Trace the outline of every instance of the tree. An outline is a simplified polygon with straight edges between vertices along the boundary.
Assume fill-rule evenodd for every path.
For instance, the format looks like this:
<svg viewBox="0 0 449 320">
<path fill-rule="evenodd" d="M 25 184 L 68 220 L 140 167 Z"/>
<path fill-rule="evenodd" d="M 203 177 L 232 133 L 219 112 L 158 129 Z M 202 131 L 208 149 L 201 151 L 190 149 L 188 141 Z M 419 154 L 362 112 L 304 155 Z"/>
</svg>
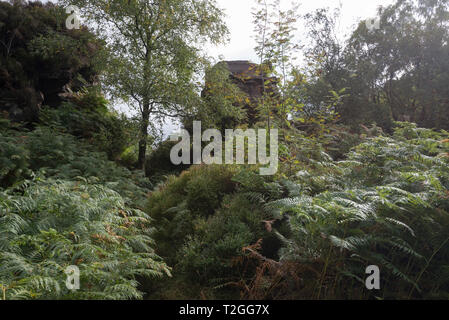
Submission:
<svg viewBox="0 0 449 320">
<path fill-rule="evenodd" d="M 148 128 L 156 122 L 161 122 L 167 117 L 178 118 L 188 113 L 199 97 L 197 88 L 193 79 L 200 67 L 200 48 L 207 40 L 215 44 L 223 41 L 228 31 L 222 20 L 223 14 L 216 6 L 215 0 L 61 0 L 66 4 L 78 5 L 82 14 L 96 31 L 98 35 L 105 37 L 111 52 L 108 71 L 104 78 L 104 85 L 112 96 L 123 100 L 138 110 L 140 117 L 140 131 L 138 164 L 139 168 L 144 169 L 147 146 Z"/>
<path fill-rule="evenodd" d="M 294 38 L 294 34 L 297 29 L 296 26 L 299 16 L 298 12 L 299 8 L 299 3 L 293 2 L 291 8 L 283 11 L 280 0 L 274 0 L 270 5 L 272 11 L 270 15 L 272 20 L 269 22 L 271 26 L 268 30 L 268 40 L 265 44 L 265 58 L 269 63 L 271 71 L 279 79 L 280 99 L 275 99 L 277 112 L 282 125 L 288 120 L 288 114 L 296 108 L 290 103 L 294 100 L 289 99 L 289 88 L 294 77 L 291 77 L 294 67 L 295 55 L 300 47 Z"/>
<path fill-rule="evenodd" d="M 231 74 L 227 62 L 222 61 L 214 65 L 206 68 L 205 77 L 205 87 L 202 93 L 202 100 L 195 111 L 192 116 L 183 120 L 184 127 L 190 130 L 193 128 L 193 120 L 202 121 L 203 128 L 214 128 L 220 130 L 224 135 L 225 129 L 234 128 L 248 121 L 249 116 L 248 114 L 249 110 L 245 110 L 245 104 L 249 103 L 249 98 L 247 94 L 243 92 L 231 78 Z"/>
<path fill-rule="evenodd" d="M 312 63 L 312 72 L 316 73 L 308 88 L 308 102 L 316 109 L 327 100 L 326 92 L 332 91 L 337 92 L 346 87 L 348 93 L 337 110 L 345 124 L 355 125 L 375 122 L 388 130 L 392 128 L 392 120 L 415 122 L 421 126 L 433 128 L 448 128 L 449 92 L 448 64 L 449 48 L 449 7 L 447 1 L 433 0 L 399 0 L 392 5 L 379 9 L 377 14 L 380 22 L 380 29 L 370 30 L 364 20 L 359 24 L 345 44 L 339 43 L 337 38 L 333 36 L 337 16 L 332 16 L 323 9 L 308 17 L 309 34 L 313 44 L 308 52 Z"/>
<path fill-rule="evenodd" d="M 263 0 L 257 0 L 258 7 L 253 11 L 253 18 L 255 26 L 257 47 L 254 49 L 260 58 L 261 64 L 260 72 L 264 86 L 264 94 L 260 104 L 262 118 L 266 117 L 268 126 L 276 125 L 284 129 L 291 127 L 292 122 L 300 123 L 302 127 L 311 128 L 314 132 L 317 128 L 320 136 L 324 131 L 324 125 L 336 119 L 335 105 L 338 104 L 343 91 L 327 91 L 326 95 L 330 97 L 325 105 L 316 108 L 312 114 L 307 114 L 306 105 L 307 101 L 304 89 L 307 85 L 309 80 L 315 78 L 302 71 L 302 69 L 296 62 L 299 50 L 303 47 L 299 41 L 294 38 L 297 30 L 297 23 L 300 17 L 298 13 L 299 3 L 293 2 L 289 8 L 284 8 L 280 0 L 267 1 Z M 269 83 L 274 81 L 270 79 L 275 79 L 276 87 L 275 91 L 266 90 Z M 272 78 L 267 78 L 269 73 Z"/>
<path fill-rule="evenodd" d="M 295 25 L 299 16 L 297 12 L 299 5 L 293 1 L 292 7 L 287 10 L 281 9 L 281 0 L 266 1 L 268 0 L 256 0 L 256 8 L 254 8 L 252 13 L 255 33 L 255 38 L 257 45 L 254 49 L 260 60 L 260 65 L 257 71 L 260 75 L 263 86 L 263 90 L 259 108 L 263 117 L 266 117 L 268 127 L 272 127 L 272 119 L 274 111 L 284 119 L 286 119 L 287 109 L 285 104 L 286 98 L 286 93 L 284 89 L 287 87 L 288 78 L 293 67 L 294 54 L 299 47 L 294 41 L 293 37 L 296 30 Z M 273 85 L 273 75 L 277 77 L 276 85 L 280 88 L 280 96 L 274 90 L 267 90 L 268 85 Z"/>
<path fill-rule="evenodd" d="M 255 38 L 257 45 L 255 48 L 255 50 L 260 60 L 260 67 L 263 69 L 264 61 L 266 53 L 265 50 L 267 44 L 267 40 L 269 29 L 269 11 L 268 4 L 267 0 L 256 0 L 257 7 L 253 9 L 252 13 L 254 26 Z M 264 77 L 265 73 L 264 70 L 261 70 L 261 74 L 263 86 L 263 90 L 261 102 L 262 110 L 266 109 L 265 108 L 265 81 Z M 267 126 L 270 127 L 270 111 L 268 111 L 267 120 Z"/>
<path fill-rule="evenodd" d="M 387 104 L 392 115 L 395 120 L 416 122 L 421 126 L 443 128 L 447 128 L 449 104 L 447 97 L 449 80 L 448 76 L 449 34 L 449 5 L 447 1 L 409 0 L 402 0 L 379 11 L 380 29 L 374 32 L 369 31 L 362 23 L 354 32 L 348 44 L 347 67 L 358 71 L 362 68 L 369 71 L 372 90 L 376 99 L 376 105 L 383 101 Z M 366 72 L 362 77 L 366 78 Z M 359 80 L 362 75 L 360 71 Z"/>
<path fill-rule="evenodd" d="M 348 88 L 349 71 L 344 68 L 344 51 L 345 47 L 339 38 L 337 29 L 340 17 L 340 8 L 336 8 L 332 13 L 329 9 L 319 9 L 304 16 L 304 21 L 307 26 L 307 32 L 308 40 L 304 48 L 305 66 L 304 76 L 307 80 L 301 85 L 304 108 L 301 113 L 301 118 L 324 118 L 335 120 L 339 118 L 342 114 L 341 101 L 346 97 L 346 102 L 352 97 L 344 94 Z"/>
</svg>

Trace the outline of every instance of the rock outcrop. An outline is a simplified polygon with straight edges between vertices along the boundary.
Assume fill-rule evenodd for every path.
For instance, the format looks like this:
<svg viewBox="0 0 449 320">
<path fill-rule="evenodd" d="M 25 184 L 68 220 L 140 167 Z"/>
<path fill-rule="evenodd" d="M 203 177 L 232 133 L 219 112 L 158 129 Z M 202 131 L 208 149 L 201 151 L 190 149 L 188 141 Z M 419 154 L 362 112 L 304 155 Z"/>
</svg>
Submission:
<svg viewBox="0 0 449 320">
<path fill-rule="evenodd" d="M 32 3 L 22 3 L 14 5 L 7 2 L 0 2 L 0 36 L 0 115 L 13 121 L 36 122 L 39 117 L 39 111 L 43 105 L 56 108 L 60 105 L 62 101 L 67 99 L 66 95 L 69 90 L 76 91 L 83 87 L 93 85 L 97 79 L 97 71 L 93 64 L 93 59 L 99 50 L 101 43 L 85 27 L 78 30 L 69 30 L 58 28 L 64 21 L 63 16 L 58 14 L 65 10 L 49 3 L 43 4 L 38 2 Z"/>
<path fill-rule="evenodd" d="M 248 121 L 252 124 L 257 122 L 257 114 L 256 107 L 260 102 L 261 99 L 264 94 L 268 94 L 272 95 L 277 93 L 277 85 L 278 79 L 269 75 L 266 70 L 271 68 L 263 68 L 258 64 L 245 60 L 238 60 L 234 61 L 225 61 L 219 62 L 226 64 L 229 71 L 231 80 L 245 93 L 248 95 L 250 102 L 244 106 L 248 111 Z M 264 81 L 265 83 L 265 89 L 264 86 Z"/>
</svg>

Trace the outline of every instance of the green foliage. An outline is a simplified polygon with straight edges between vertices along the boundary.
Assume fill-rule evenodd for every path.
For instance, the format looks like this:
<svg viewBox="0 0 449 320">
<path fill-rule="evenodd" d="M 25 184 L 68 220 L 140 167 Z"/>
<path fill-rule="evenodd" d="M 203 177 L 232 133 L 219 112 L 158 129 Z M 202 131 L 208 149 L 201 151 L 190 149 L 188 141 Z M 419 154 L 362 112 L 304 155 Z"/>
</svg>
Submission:
<svg viewBox="0 0 449 320">
<path fill-rule="evenodd" d="M 142 299 L 143 293 L 137 289 L 143 279 L 159 278 L 165 274 L 170 274 L 170 270 L 153 251 L 152 229 L 149 224 L 151 219 L 140 210 L 144 205 L 151 183 L 140 173 L 132 172 L 108 160 L 107 154 L 100 151 L 114 139 L 100 140 L 99 135 L 108 124 L 104 119 L 115 119 L 118 132 L 128 124 L 113 115 L 95 110 L 88 112 L 86 105 L 82 111 L 67 102 L 59 109 L 47 109 L 41 114 L 43 123 L 48 125 L 29 130 L 6 122 L 7 127 L 0 130 L 0 161 L 1 167 L 0 182 L 0 283 L 7 299 Z M 81 270 L 81 290 L 73 292 L 65 288 L 65 267 L 76 264 Z M 98 143 L 104 144 L 103 148 L 98 148 Z M 92 107 L 97 106 L 98 101 L 94 101 Z"/>
<path fill-rule="evenodd" d="M 107 111 L 106 102 L 102 96 L 88 92 L 85 94 L 78 94 L 74 102 L 70 102 L 62 103 L 57 109 L 47 108 L 42 109 L 40 116 L 40 120 L 43 125 L 50 126 L 60 132 L 67 133 L 83 139 L 87 142 L 95 146 L 97 150 L 105 152 L 110 160 L 119 160 L 125 149 L 135 142 L 137 138 L 137 130 L 135 122 L 127 118 L 123 115 L 119 115 L 113 112 Z"/>
<path fill-rule="evenodd" d="M 193 129 L 193 121 L 201 121 L 203 128 L 214 128 L 220 130 L 224 135 L 225 129 L 234 128 L 244 123 L 248 118 L 247 110 L 244 109 L 245 104 L 248 104 L 249 99 L 232 80 L 230 72 L 227 67 L 226 62 L 222 62 L 206 69 L 206 73 L 205 80 L 206 84 L 202 94 L 202 102 L 193 113 L 183 120 L 184 127 L 191 132 Z"/>
<path fill-rule="evenodd" d="M 364 270 L 369 265 L 378 265 L 382 271 L 382 291 L 376 294 L 381 298 L 391 298 L 402 299 L 413 298 L 448 297 L 447 283 L 443 275 L 449 260 L 448 178 L 447 143 L 448 133 L 416 128 L 414 124 L 398 123 L 393 137 L 374 137 L 359 145 L 342 161 L 315 161 L 313 166 L 297 175 L 294 188 L 290 185 L 289 197 L 270 202 L 264 207 L 279 219 L 287 219 L 289 230 L 277 233 L 284 245 L 280 251 L 279 270 L 292 271 L 291 279 L 284 279 L 268 292 L 260 288 L 255 288 L 261 296 L 283 298 L 347 298 L 358 299 L 370 297 L 369 291 L 364 290 Z M 295 276 L 302 280 L 292 291 L 284 292 L 283 281 L 294 281 Z M 272 281 L 279 281 L 267 272 L 263 277 Z"/>
<path fill-rule="evenodd" d="M 247 196 L 239 194 L 234 196 L 228 196 L 222 202 L 221 206 L 211 217 L 195 220 L 195 232 L 187 240 L 179 252 L 177 257 L 179 272 L 185 275 L 187 281 L 200 283 L 205 287 L 217 288 L 237 282 L 252 270 L 244 270 L 237 259 L 245 253 L 241 250 L 266 236 L 262 221 L 264 220 L 264 212 L 254 205 L 248 204 Z M 234 297 L 238 297 L 237 293 L 234 287 Z"/>
<path fill-rule="evenodd" d="M 194 221 L 199 218 L 205 218 L 213 214 L 215 210 L 219 208 L 224 195 L 231 193 L 235 189 L 235 184 L 231 180 L 235 169 L 231 167 L 214 165 L 215 166 L 205 166 L 193 167 L 189 170 L 182 173 L 178 178 L 171 176 L 152 193 L 145 209 L 155 221 L 159 229 L 155 234 L 155 238 L 158 245 L 157 251 L 162 256 L 170 263 L 185 240 L 188 235 L 193 233 L 195 226 Z"/>
<path fill-rule="evenodd" d="M 29 177 L 31 173 L 41 171 L 46 176 L 66 180 L 72 180 L 77 177 L 94 178 L 99 182 L 118 192 L 125 198 L 127 203 L 137 208 L 143 208 L 145 197 L 152 185 L 141 173 L 130 171 L 107 159 L 106 154 L 95 150 L 93 146 L 77 139 L 72 135 L 61 133 L 54 129 L 47 127 L 38 127 L 32 132 L 17 132 L 10 130 L 1 143 L 3 150 L 18 150 L 2 153 L 0 159 L 5 162 L 5 174 L 1 179 L 16 177 L 6 187 L 17 181 L 21 181 Z M 15 156 L 16 152 L 18 157 L 15 162 L 10 158 Z"/>
<path fill-rule="evenodd" d="M 314 76 L 306 89 L 307 102 L 315 107 L 326 102 L 327 93 L 331 90 L 338 91 L 343 88 L 347 88 L 348 96 L 344 98 L 337 110 L 345 124 L 352 125 L 375 123 L 388 131 L 393 127 L 393 120 L 414 122 L 423 127 L 447 129 L 448 66 L 447 58 L 449 49 L 448 42 L 449 36 L 448 27 L 449 7 L 446 1 L 402 0 L 378 10 L 377 16 L 380 22 L 380 28 L 376 30 L 368 30 L 365 21 L 360 22 L 345 44 L 339 42 L 336 38 L 339 14 L 332 15 L 325 10 L 318 10 L 313 14 L 305 15 L 312 44 L 307 51 L 309 73 Z"/>
<path fill-rule="evenodd" d="M 146 176 L 151 178 L 153 180 L 158 180 L 163 179 L 164 176 L 168 175 L 179 174 L 184 170 L 188 168 L 188 165 L 173 165 L 170 158 L 171 149 L 178 143 L 167 140 L 162 142 L 151 152 L 147 158 L 146 167 Z"/>
<path fill-rule="evenodd" d="M 11 186 L 22 179 L 24 175 L 27 175 L 28 171 L 28 154 L 26 149 L 20 144 L 16 144 L 17 140 L 3 135 L 0 131 L 0 187 L 5 188 Z"/>
<path fill-rule="evenodd" d="M 170 176 L 151 193 L 145 211 L 149 213 L 157 227 L 154 237 L 157 246 L 156 251 L 169 265 L 174 267 L 174 278 L 163 282 L 148 282 L 144 284 L 145 290 L 150 294 L 150 298 L 155 299 L 199 298 L 203 289 L 207 286 L 212 290 L 208 281 L 199 282 L 194 280 L 198 272 L 190 273 L 193 267 L 192 263 L 202 263 L 192 261 L 190 257 L 183 258 L 184 252 L 194 249 L 184 245 L 198 234 L 199 230 L 203 230 L 201 234 L 211 231 L 206 221 L 215 215 L 215 211 L 221 207 L 222 199 L 235 190 L 235 184 L 231 179 L 235 172 L 235 168 L 231 166 L 193 166 L 178 177 Z M 191 253 L 195 255 L 196 251 Z"/>
<path fill-rule="evenodd" d="M 279 1 L 259 1 L 253 16 L 258 34 L 256 51 L 260 59 L 252 79 L 261 84 L 260 101 L 249 101 L 239 87 L 246 79 L 237 79 L 220 63 L 206 71 L 206 88 L 200 100 L 196 75 L 205 64 L 199 50 L 206 40 L 218 43 L 226 32 L 221 13 L 214 1 L 155 1 L 151 6 L 145 1 L 109 1 L 67 0 L 62 3 L 77 4 L 106 41 L 110 55 L 103 55 L 102 43 L 84 28 L 69 31 L 63 26 L 66 15 L 61 7 L 18 1 L 0 2 L 0 288 L 5 299 L 140 299 L 146 294 L 151 298 L 342 299 L 424 299 L 449 297 L 449 132 L 421 128 L 417 126 L 447 128 L 448 7 L 445 1 L 401 0 L 379 12 L 381 30 L 368 30 L 362 22 L 344 45 L 336 38 L 337 12 L 332 16 L 325 9 L 305 16 L 312 42 L 305 52 L 307 66 L 303 69 L 293 63 L 298 47 L 292 39 L 298 17 L 296 6 L 284 11 Z M 245 121 L 256 127 L 280 127 L 278 174 L 268 177 L 257 175 L 257 166 L 194 166 L 181 173 L 186 167 L 172 166 L 169 155 L 174 142 L 164 141 L 145 159 L 149 143 L 148 130 L 167 117 L 180 117 L 188 130 L 193 119 L 203 121 L 203 127 L 223 129 L 242 126 Z M 138 122 L 108 111 L 108 104 L 99 87 L 97 74 L 105 67 L 103 89 L 139 110 Z M 381 268 L 381 291 L 365 290 L 365 267 L 375 264 Z M 66 266 L 77 265 L 81 272 L 81 291 L 70 291 L 64 287 Z M 143 167 L 152 181 L 117 164 Z M 172 271 L 165 263 L 173 267 L 174 278 L 160 279 Z M 165 180 L 152 191 L 154 181 Z M 392 120 L 412 120 L 419 125 Z M 335 125 L 340 115 L 344 125 Z M 243 109 L 254 102 L 260 106 Z M 27 126 L 19 121 L 39 123 Z"/>
<path fill-rule="evenodd" d="M 260 60 L 260 68 L 257 72 L 262 82 L 262 95 L 258 102 L 259 119 L 265 121 L 267 127 L 290 128 L 294 126 L 315 135 L 322 135 L 327 132 L 327 125 L 336 122 L 339 118 L 337 108 L 347 95 L 344 87 L 336 90 L 328 86 L 326 92 L 320 91 L 322 99 L 324 94 L 326 99 L 316 103 L 309 100 L 310 94 L 308 88 L 315 83 L 315 77 L 311 75 L 302 67 L 295 63 L 297 52 L 301 47 L 294 38 L 297 30 L 297 23 L 300 17 L 298 10 L 300 3 L 293 1 L 289 9 L 285 9 L 281 4 L 280 0 L 256 0 L 258 7 L 254 9 L 253 16 L 256 34 L 255 36 L 257 45 L 255 50 Z M 317 37 L 316 33 L 312 31 L 312 37 Z M 305 55 L 310 58 L 309 52 Z M 314 64 L 308 61 L 309 66 Z"/>
<path fill-rule="evenodd" d="M 164 186 L 150 196 L 148 209 L 155 217 L 160 230 L 157 236 L 157 251 L 167 258 L 174 267 L 175 278 L 159 283 L 151 283 L 152 298 L 190 298 L 299 299 L 370 299 L 446 298 L 449 288 L 445 276 L 449 261 L 449 197 L 449 177 L 448 173 L 449 133 L 422 129 L 411 123 L 396 123 L 393 136 L 384 135 L 378 127 L 364 128 L 364 135 L 352 134 L 339 127 L 331 129 L 332 134 L 319 140 L 291 134 L 287 154 L 294 151 L 295 159 L 292 163 L 282 162 L 279 176 L 261 177 L 251 168 L 244 168 L 227 177 L 235 186 L 223 193 L 223 182 L 214 183 L 222 178 L 220 167 L 194 167 L 177 178 L 171 177 Z M 378 265 L 381 270 L 381 291 L 372 292 L 365 289 L 365 268 L 370 265 Z M 333 160 L 326 150 L 338 153 L 338 160 Z"/>
<path fill-rule="evenodd" d="M 66 15 L 64 9 L 49 3 L 15 1 L 9 2 L 1 1 L 0 6 L 0 74 L 0 110 L 8 112 L 10 118 L 16 121 L 37 121 L 41 104 L 57 107 L 61 101 L 60 95 L 68 87 L 75 91 L 80 88 L 95 82 L 103 66 L 99 57 L 103 55 L 101 42 L 97 39 L 85 28 L 78 30 L 68 30 L 65 26 Z"/>
<path fill-rule="evenodd" d="M 108 114 L 108 101 L 104 97 L 98 87 L 91 87 L 89 88 L 84 88 L 79 92 L 75 93 L 72 98 L 75 105 L 79 108 L 84 111 L 91 112 L 96 112 L 102 114 Z"/>
<path fill-rule="evenodd" d="M 352 131 L 350 127 L 341 125 L 337 125 L 335 126 L 331 126 L 328 133 L 324 134 L 323 141 L 326 150 L 333 159 L 338 160 L 346 157 L 346 155 L 350 152 L 352 148 L 363 142 L 367 138 L 377 136 L 383 134 L 382 128 L 375 126 L 375 125 L 369 128 L 362 125 L 362 134 Z"/>
<path fill-rule="evenodd" d="M 137 289 L 138 283 L 136 277 L 160 278 L 164 275 L 170 275 L 170 270 L 153 251 L 152 229 L 150 225 L 151 219 L 143 212 L 127 207 L 124 200 L 119 194 L 104 186 L 96 184 L 94 180 L 81 179 L 77 181 L 46 180 L 39 177 L 33 181 L 28 181 L 16 191 L 0 192 L 0 282 L 5 289 L 6 299 L 132 299 L 142 298 L 142 293 Z M 66 278 L 65 269 L 74 264 L 80 269 L 80 291 L 70 291 L 64 286 Z"/>
<path fill-rule="evenodd" d="M 240 280 L 250 278 L 254 271 L 254 263 L 246 264 L 243 258 L 248 254 L 243 249 L 263 238 L 263 253 L 271 257 L 276 257 L 280 242 L 271 233 L 267 232 L 269 215 L 258 203 L 251 203 L 253 193 L 261 194 L 261 201 L 267 201 L 280 196 L 276 191 L 277 183 L 256 174 L 256 167 L 238 171 L 235 166 L 217 166 L 195 166 L 184 172 L 177 178 L 171 177 L 150 196 L 146 209 L 155 220 L 158 230 L 154 236 L 157 245 L 156 252 L 174 267 L 174 278 L 160 283 L 153 283 L 147 288 L 152 298 L 174 299 L 185 298 L 238 298 Z"/>
<path fill-rule="evenodd" d="M 161 121 L 167 117 L 178 117 L 187 115 L 197 105 L 198 99 L 195 73 L 201 65 L 201 55 L 202 47 L 208 40 L 216 44 L 221 42 L 228 31 L 222 20 L 224 14 L 216 6 L 215 1 L 205 0 L 200 2 L 187 0 L 171 0 L 150 2 L 141 0 L 131 1 L 63 0 L 64 5 L 76 5 L 96 33 L 107 41 L 110 57 L 104 80 L 107 88 L 113 97 L 120 99 L 138 111 L 140 128 L 138 166 L 144 169 L 146 159 L 148 131 L 149 127 L 155 128 L 155 120 Z"/>
</svg>

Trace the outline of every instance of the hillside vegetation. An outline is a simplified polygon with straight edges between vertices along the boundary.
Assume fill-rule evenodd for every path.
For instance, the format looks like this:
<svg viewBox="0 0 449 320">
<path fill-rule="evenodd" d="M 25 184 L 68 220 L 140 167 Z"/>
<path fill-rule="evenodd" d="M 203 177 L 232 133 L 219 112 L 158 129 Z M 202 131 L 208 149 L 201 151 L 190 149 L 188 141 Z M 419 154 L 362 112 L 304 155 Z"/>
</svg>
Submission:
<svg viewBox="0 0 449 320">
<path fill-rule="evenodd" d="M 446 1 L 401 0 L 379 13 L 382 29 L 370 32 L 362 22 L 344 45 L 331 36 L 338 16 L 322 9 L 299 18 L 297 9 L 282 11 L 275 0 L 267 6 L 256 0 L 255 27 L 261 32 L 266 21 L 267 38 L 256 37 L 261 62 L 254 73 L 263 80 L 277 81 L 276 90 L 262 90 L 259 99 L 247 96 L 231 79 L 229 72 L 200 55 L 202 43 L 220 41 L 228 32 L 214 0 L 204 0 L 209 12 L 200 8 L 197 1 L 155 1 L 154 7 L 147 7 L 144 1 L 113 1 L 115 7 L 97 7 L 98 2 L 79 0 L 59 3 L 85 4 L 83 13 L 91 27 L 69 30 L 65 26 L 66 13 L 62 6 L 20 1 L 0 1 L 0 299 L 259 299 L 449 299 L 449 137 L 447 117 L 449 109 L 448 29 L 449 11 Z M 160 121 L 173 116 L 190 132 L 194 121 L 202 121 L 204 129 L 279 129 L 279 170 L 272 177 L 259 175 L 259 165 L 175 165 L 169 160 L 173 141 L 163 141 L 155 130 Z M 294 40 L 295 23 L 302 19 L 308 23 L 310 44 L 305 47 L 306 66 L 295 65 L 293 57 L 299 49 Z M 366 289 L 366 267 L 376 265 L 381 271 L 381 290 Z M 66 284 L 68 266 L 80 268 L 80 290 L 70 290 Z M 104 18 L 122 31 L 109 38 L 97 23 Z M 114 102 L 126 103 L 137 110 L 134 117 L 113 111 Z M 197 79 L 201 69 L 208 76 L 206 85 Z M 165 15 L 151 15 L 156 8 Z"/>
</svg>

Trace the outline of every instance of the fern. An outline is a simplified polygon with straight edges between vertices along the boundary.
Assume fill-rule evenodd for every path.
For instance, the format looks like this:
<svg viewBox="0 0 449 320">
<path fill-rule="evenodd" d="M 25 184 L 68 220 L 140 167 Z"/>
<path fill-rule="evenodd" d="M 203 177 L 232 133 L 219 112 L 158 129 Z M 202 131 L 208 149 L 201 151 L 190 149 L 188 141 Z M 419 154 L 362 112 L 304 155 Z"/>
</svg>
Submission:
<svg viewBox="0 0 449 320">
<path fill-rule="evenodd" d="M 143 212 L 127 207 L 123 198 L 116 192 L 103 186 L 80 181 L 48 180 L 38 179 L 41 181 L 30 181 L 28 187 L 23 194 L 0 193 L 0 247 L 0 281 L 6 288 L 6 299 L 131 299 L 142 298 L 142 293 L 138 291 L 137 275 L 152 278 L 170 275 L 170 270 L 152 249 L 154 243 L 151 237 L 152 229 L 150 225 L 151 219 Z M 81 275 L 81 290 L 70 292 L 65 286 L 65 268 L 71 265 L 78 265 Z"/>
<path fill-rule="evenodd" d="M 359 282 L 364 276 L 364 267 L 373 264 L 380 265 L 384 279 L 389 279 L 383 292 L 395 292 L 395 296 L 407 298 L 410 290 L 418 296 L 446 294 L 439 285 L 435 285 L 430 293 L 427 283 L 441 283 L 439 263 L 446 263 L 449 251 L 444 235 L 449 231 L 448 204 L 449 185 L 448 172 L 449 163 L 446 158 L 437 156 L 447 151 L 447 144 L 441 143 L 447 136 L 446 132 L 436 133 L 431 130 L 406 126 L 398 128 L 392 137 L 381 136 L 368 139 L 350 152 L 345 160 L 335 162 L 329 159 L 328 163 L 321 161 L 309 161 L 311 166 L 296 176 L 297 189 L 302 191 L 294 197 L 283 198 L 266 203 L 263 207 L 275 217 L 287 216 L 289 231 L 276 233 L 283 244 L 279 258 L 287 267 L 288 263 L 299 263 L 298 269 L 308 265 L 320 274 L 320 279 L 315 282 L 315 291 L 324 286 L 332 286 L 341 295 L 354 289 L 346 288 L 343 279 L 349 277 Z"/>
</svg>

